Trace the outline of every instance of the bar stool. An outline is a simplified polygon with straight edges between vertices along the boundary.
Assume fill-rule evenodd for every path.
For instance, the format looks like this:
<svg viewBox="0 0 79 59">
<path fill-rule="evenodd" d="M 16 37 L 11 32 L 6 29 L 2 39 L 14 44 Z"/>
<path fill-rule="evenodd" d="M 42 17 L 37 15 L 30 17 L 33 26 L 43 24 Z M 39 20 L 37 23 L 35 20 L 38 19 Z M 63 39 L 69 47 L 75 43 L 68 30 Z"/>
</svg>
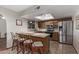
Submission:
<svg viewBox="0 0 79 59">
<path fill-rule="evenodd" d="M 27 52 L 28 50 L 28 54 L 31 50 L 32 42 L 33 42 L 30 35 L 27 35 L 27 37 L 25 41 L 24 42 L 24 54 L 26 50 Z"/>
<path fill-rule="evenodd" d="M 31 51 L 32 41 L 33 40 L 29 39 L 24 41 L 24 54 L 26 50 L 27 52 L 28 50 L 28 53 Z"/>
<path fill-rule="evenodd" d="M 44 46 L 42 42 L 40 41 L 36 41 L 38 42 L 34 42 L 32 45 L 32 54 L 36 52 L 40 52 L 38 53 L 42 54 L 44 53 Z"/>
<path fill-rule="evenodd" d="M 13 32 L 9 32 L 11 33 L 12 41 L 13 39 L 12 46 L 12 51 L 17 44 L 17 38 L 18 40 L 17 36 L 17 34 L 16 36 Z"/>
<path fill-rule="evenodd" d="M 17 54 L 21 52 L 24 54 L 24 44 L 22 43 L 26 40 L 23 38 L 19 38 L 17 41 Z"/>
</svg>

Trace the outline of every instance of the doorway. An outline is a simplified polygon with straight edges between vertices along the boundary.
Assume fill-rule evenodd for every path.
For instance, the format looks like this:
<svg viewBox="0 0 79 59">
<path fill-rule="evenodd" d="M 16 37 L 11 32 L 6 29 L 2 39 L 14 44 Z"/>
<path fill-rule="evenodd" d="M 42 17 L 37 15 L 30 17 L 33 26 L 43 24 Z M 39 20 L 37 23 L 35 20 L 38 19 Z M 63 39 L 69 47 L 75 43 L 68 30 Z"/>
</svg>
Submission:
<svg viewBox="0 0 79 59">
<path fill-rule="evenodd" d="M 7 26 L 6 21 L 7 20 L 0 18 L 0 50 L 4 49 L 5 47 L 6 49 L 6 40 L 7 38 L 6 37 L 7 31 L 6 24 Z"/>
</svg>

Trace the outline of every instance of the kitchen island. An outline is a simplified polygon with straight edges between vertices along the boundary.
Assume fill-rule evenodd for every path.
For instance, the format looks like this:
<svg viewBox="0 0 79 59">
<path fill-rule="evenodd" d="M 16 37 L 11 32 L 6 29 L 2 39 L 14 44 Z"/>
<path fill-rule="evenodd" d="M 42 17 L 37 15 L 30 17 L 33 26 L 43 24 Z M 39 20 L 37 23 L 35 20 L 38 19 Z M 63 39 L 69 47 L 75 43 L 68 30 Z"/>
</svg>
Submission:
<svg viewBox="0 0 79 59">
<path fill-rule="evenodd" d="M 28 32 L 26 33 L 18 33 L 20 36 L 21 37 L 23 38 L 23 36 L 27 38 L 27 36 L 30 36 L 30 40 L 31 38 L 33 42 L 37 41 L 41 41 L 43 44 L 45 53 L 49 53 L 49 48 L 50 44 L 49 46 L 50 43 L 49 38 L 49 34 L 43 33 L 32 33 Z"/>
</svg>

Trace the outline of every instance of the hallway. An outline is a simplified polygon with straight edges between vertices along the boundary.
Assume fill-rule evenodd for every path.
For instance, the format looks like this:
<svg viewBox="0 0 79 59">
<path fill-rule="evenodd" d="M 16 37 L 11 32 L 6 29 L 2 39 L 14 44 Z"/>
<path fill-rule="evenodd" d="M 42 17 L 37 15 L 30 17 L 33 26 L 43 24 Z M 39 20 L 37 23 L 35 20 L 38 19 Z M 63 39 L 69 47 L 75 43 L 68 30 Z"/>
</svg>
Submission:
<svg viewBox="0 0 79 59">
<path fill-rule="evenodd" d="M 6 48 L 6 39 L 0 39 L 0 50 L 2 50 Z"/>
</svg>

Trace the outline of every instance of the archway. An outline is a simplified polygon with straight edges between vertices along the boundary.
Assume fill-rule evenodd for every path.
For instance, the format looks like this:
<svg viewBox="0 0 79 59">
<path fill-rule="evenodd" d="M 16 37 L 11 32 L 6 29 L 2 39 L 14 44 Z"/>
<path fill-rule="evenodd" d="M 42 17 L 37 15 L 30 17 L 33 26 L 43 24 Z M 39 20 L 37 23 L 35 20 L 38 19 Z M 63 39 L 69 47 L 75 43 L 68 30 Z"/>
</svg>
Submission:
<svg viewBox="0 0 79 59">
<path fill-rule="evenodd" d="M 3 17 L 2 19 L 3 16 L 0 16 L 0 49 L 2 49 L 6 48 L 6 38 L 7 40 L 6 36 L 7 32 L 7 28 L 6 25 L 7 27 L 6 21 Z"/>
</svg>

